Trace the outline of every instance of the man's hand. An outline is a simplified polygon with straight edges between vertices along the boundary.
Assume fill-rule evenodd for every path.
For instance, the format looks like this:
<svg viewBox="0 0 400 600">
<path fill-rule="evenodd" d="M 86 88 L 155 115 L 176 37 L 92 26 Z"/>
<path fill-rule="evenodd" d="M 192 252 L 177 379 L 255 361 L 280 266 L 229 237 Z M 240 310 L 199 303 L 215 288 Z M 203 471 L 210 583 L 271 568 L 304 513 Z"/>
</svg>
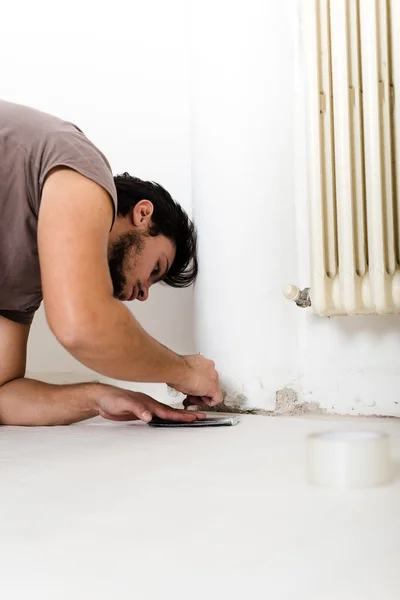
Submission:
<svg viewBox="0 0 400 600">
<path fill-rule="evenodd" d="M 197 404 L 203 404 L 209 406 L 214 406 L 222 403 L 222 394 L 219 385 L 219 380 L 218 373 L 215 368 L 215 363 L 199 354 L 194 355 L 188 355 L 184 357 L 187 368 L 185 379 L 177 383 L 173 383 L 167 384 L 175 389 L 187 395 L 189 402 L 186 402 L 187 405 L 196 403 L 197 398 Z"/>
<path fill-rule="evenodd" d="M 146 422 L 150 422 L 154 416 L 167 420 L 185 422 L 192 422 L 198 419 L 203 419 L 207 416 L 204 413 L 171 408 L 171 407 L 159 402 L 145 394 L 122 389 L 110 386 L 102 385 L 95 400 L 101 416 L 107 419 L 119 421 L 132 420 L 138 419 Z"/>
</svg>

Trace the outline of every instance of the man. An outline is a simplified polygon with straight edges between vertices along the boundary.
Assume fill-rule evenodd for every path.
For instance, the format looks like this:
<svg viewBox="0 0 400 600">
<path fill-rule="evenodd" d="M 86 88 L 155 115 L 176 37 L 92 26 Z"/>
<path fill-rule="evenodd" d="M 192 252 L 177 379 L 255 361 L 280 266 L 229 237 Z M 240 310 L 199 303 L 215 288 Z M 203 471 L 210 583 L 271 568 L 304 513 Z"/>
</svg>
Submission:
<svg viewBox="0 0 400 600">
<path fill-rule="evenodd" d="M 98 415 L 114 420 L 139 419 L 148 422 L 155 416 L 188 422 L 205 416 L 201 413 L 174 410 L 145 395 L 98 383 L 55 386 L 25 378 L 26 350 L 30 324 L 43 296 L 48 323 L 56 338 L 79 361 L 103 375 L 121 380 L 153 382 L 165 382 L 188 396 L 187 403 L 214 405 L 222 400 L 214 363 L 199 355 L 180 356 L 160 344 L 145 332 L 122 301 L 147 300 L 150 286 L 162 280 L 173 287 L 185 287 L 193 282 L 197 274 L 196 237 L 194 227 L 182 209 L 161 186 L 124 175 L 113 178 L 108 161 L 76 126 L 27 107 L 0 101 L 0 424 L 23 425 L 45 425 L 68 424 Z"/>
</svg>

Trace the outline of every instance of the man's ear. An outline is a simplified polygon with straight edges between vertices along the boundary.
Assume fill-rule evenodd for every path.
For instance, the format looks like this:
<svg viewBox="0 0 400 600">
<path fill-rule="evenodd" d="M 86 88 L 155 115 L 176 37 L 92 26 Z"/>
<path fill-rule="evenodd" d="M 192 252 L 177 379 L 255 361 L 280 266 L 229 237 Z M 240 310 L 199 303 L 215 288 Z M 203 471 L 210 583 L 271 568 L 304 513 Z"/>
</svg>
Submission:
<svg viewBox="0 0 400 600">
<path fill-rule="evenodd" d="M 139 201 L 132 210 L 131 217 L 133 225 L 139 229 L 145 231 L 147 231 L 150 225 L 154 209 L 153 204 L 149 201 L 145 199 Z"/>
</svg>

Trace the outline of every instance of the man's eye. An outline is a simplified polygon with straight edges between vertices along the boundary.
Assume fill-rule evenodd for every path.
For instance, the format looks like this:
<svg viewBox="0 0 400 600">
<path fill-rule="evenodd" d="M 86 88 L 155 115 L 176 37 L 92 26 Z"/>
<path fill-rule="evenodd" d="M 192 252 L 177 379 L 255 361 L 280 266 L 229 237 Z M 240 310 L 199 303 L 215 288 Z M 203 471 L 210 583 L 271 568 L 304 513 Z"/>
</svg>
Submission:
<svg viewBox="0 0 400 600">
<path fill-rule="evenodd" d="M 152 276 L 154 276 L 158 275 L 160 271 L 160 266 L 158 262 L 157 265 L 152 272 Z"/>
</svg>

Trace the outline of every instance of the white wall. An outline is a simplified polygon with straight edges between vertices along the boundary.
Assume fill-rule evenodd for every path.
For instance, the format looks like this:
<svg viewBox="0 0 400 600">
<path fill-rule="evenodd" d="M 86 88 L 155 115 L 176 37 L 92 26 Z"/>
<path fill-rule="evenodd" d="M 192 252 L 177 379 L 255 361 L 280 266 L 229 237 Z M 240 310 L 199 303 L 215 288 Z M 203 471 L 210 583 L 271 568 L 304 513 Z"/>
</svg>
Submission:
<svg viewBox="0 0 400 600">
<path fill-rule="evenodd" d="M 189 118 L 185 16 L 185 0 L 133 2 L 115 1 L 111 6 L 105 3 L 73 1 L 63 8 L 47 0 L 41 0 L 33 3 L 25 0 L 21 3 L 8 3 L 3 11 L 0 44 L 2 60 L 0 96 L 8 100 L 30 105 L 77 123 L 108 157 L 115 173 L 127 170 L 132 174 L 161 183 L 190 213 L 191 205 Z M 191 352 L 193 348 L 192 325 L 192 292 L 160 288 L 152 290 L 148 303 L 133 308 L 144 326 L 160 340 L 180 352 Z M 86 369 L 61 349 L 48 330 L 41 310 L 34 322 L 29 348 L 28 370 L 36 373 L 55 372 L 87 373 Z"/>
<path fill-rule="evenodd" d="M 282 299 L 281 289 L 286 277 L 296 277 L 295 217 L 293 209 L 293 110 L 294 72 L 291 15 L 293 4 L 260 0 L 231 3 L 227 11 L 227 3 L 205 0 L 192 3 L 192 97 L 192 162 L 194 210 L 200 233 L 200 259 L 202 267 L 196 291 L 196 329 L 198 346 L 204 354 L 214 357 L 223 375 L 223 383 L 232 394 L 251 407 L 274 408 L 275 393 L 295 378 L 296 341 L 296 315 Z"/>
<path fill-rule="evenodd" d="M 307 141 L 305 85 L 303 75 L 303 42 L 301 38 L 300 1 L 289 2 L 248 0 L 228 5 L 224 2 L 193 2 L 192 125 L 192 165 L 195 215 L 201 232 L 200 256 L 203 266 L 196 292 L 196 327 L 198 344 L 204 353 L 212 355 L 222 371 L 224 384 L 233 397 L 239 398 L 247 407 L 274 408 L 276 392 L 286 385 L 296 389 L 300 401 L 316 402 L 329 412 L 400 415 L 400 380 L 399 317 L 384 317 L 319 319 L 310 312 L 285 303 L 280 291 L 282 283 L 296 283 L 304 287 L 310 284 L 308 233 Z"/>
<path fill-rule="evenodd" d="M 398 391 L 400 387 L 399 317 L 320 319 L 286 302 L 280 294 L 283 283 L 309 284 L 308 223 L 305 106 L 301 39 L 298 14 L 299 0 L 239 0 L 234 3 L 223 0 L 117 1 L 107 10 L 92 2 L 70 2 L 61 17 L 55 16 L 51 2 L 25 3 L 7 7 L 0 43 L 2 66 L 0 96 L 36 106 L 77 122 L 108 156 L 115 171 L 129 170 L 141 177 L 161 181 L 186 208 L 191 209 L 191 192 L 200 235 L 201 274 L 196 290 L 197 349 L 215 359 L 228 389 L 251 406 L 273 409 L 276 391 L 286 386 L 297 389 L 300 401 L 316 401 L 331 412 L 400 414 Z M 192 293 L 159 288 L 147 305 L 137 306 L 137 313 L 147 329 L 162 341 L 181 352 L 192 351 Z M 53 371 L 56 380 L 60 372 L 85 378 L 86 370 L 63 352 L 51 337 L 41 312 L 35 322 L 29 351 L 29 369 L 36 373 Z M 166 398 L 166 392 L 157 387 L 158 397 Z"/>
</svg>

